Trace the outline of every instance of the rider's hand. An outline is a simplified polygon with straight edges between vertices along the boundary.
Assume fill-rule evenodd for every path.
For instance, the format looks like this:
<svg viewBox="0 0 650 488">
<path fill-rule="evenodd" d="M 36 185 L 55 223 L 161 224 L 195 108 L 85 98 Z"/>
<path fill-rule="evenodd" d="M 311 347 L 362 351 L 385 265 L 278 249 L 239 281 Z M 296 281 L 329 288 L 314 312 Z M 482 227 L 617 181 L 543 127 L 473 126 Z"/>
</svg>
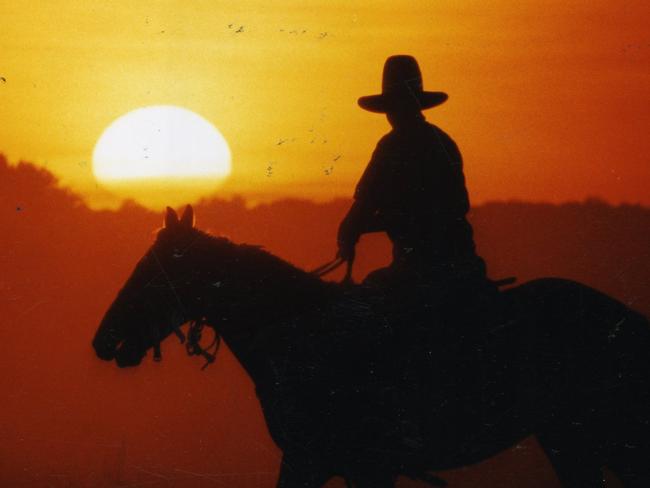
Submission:
<svg viewBox="0 0 650 488">
<path fill-rule="evenodd" d="M 339 242 L 339 248 L 337 253 L 337 257 L 339 257 L 346 261 L 353 261 L 355 254 L 355 245 L 353 244 L 351 245 L 343 242 Z"/>
</svg>

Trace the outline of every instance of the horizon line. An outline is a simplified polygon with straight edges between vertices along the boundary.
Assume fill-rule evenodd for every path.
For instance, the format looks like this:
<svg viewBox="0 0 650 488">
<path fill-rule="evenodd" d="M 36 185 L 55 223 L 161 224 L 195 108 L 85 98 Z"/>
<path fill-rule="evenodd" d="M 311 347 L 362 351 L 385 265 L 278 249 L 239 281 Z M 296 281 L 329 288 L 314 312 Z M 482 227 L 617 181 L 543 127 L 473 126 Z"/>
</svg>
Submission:
<svg viewBox="0 0 650 488">
<path fill-rule="evenodd" d="M 289 202 L 297 202 L 315 205 L 330 205 L 353 201 L 353 195 L 347 196 L 337 195 L 327 198 L 318 198 L 306 196 L 286 195 L 270 192 L 252 192 L 245 194 L 238 192 L 229 192 L 224 195 L 216 195 L 204 197 L 187 203 L 196 206 L 208 205 L 212 203 L 239 203 L 248 210 L 263 206 Z M 61 179 L 46 166 L 23 159 L 11 163 L 4 152 L 0 152 L 0 166 L 5 165 L 10 170 L 16 170 L 21 166 L 29 167 L 49 175 L 53 180 L 51 187 L 76 198 L 88 209 L 95 212 L 108 211 L 118 211 L 124 207 L 135 206 L 147 211 L 157 212 L 165 209 L 153 208 L 128 197 L 121 197 L 106 190 L 107 200 L 112 200 L 114 204 L 92 204 L 86 196 L 76 189 L 61 182 Z M 650 205 L 639 201 L 635 202 L 626 201 L 614 202 L 599 195 L 588 195 L 582 198 L 570 199 L 556 202 L 548 200 L 528 199 L 517 197 L 490 199 L 483 200 L 471 205 L 470 212 L 475 209 L 491 205 L 519 205 L 523 204 L 532 205 L 564 206 L 571 205 L 604 205 L 612 208 L 629 207 L 639 207 L 650 211 Z M 182 204 L 180 208 L 187 204 Z"/>
</svg>

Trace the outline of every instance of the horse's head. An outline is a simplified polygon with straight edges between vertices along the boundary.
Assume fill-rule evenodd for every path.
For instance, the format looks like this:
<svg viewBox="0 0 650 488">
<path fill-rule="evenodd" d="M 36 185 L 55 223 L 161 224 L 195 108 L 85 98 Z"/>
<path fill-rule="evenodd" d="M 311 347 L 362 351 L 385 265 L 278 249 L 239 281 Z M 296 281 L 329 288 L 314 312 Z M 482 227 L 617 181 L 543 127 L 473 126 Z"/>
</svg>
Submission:
<svg viewBox="0 0 650 488">
<path fill-rule="evenodd" d="M 186 263 L 186 255 L 200 232 L 193 227 L 193 209 L 188 205 L 180 219 L 172 208 L 167 209 L 164 228 L 159 231 L 155 242 L 136 266 L 132 274 L 106 313 L 94 337 L 93 346 L 99 358 L 106 360 L 115 359 L 120 367 L 138 365 L 151 347 L 157 348 L 162 340 L 188 320 L 196 318 L 191 316 L 188 302 L 182 295 L 196 270 Z"/>
</svg>

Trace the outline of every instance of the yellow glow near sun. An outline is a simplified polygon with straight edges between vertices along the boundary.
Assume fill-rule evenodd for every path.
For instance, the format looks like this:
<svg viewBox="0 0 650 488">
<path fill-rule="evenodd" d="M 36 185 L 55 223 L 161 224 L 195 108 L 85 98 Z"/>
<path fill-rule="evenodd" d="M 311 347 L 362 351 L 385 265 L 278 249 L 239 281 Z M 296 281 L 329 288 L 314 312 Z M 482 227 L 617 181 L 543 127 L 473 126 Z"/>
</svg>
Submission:
<svg viewBox="0 0 650 488">
<path fill-rule="evenodd" d="M 109 189 L 126 198 L 131 198 L 151 208 L 194 201 L 213 192 L 231 173 L 231 155 L 227 142 L 215 126 L 199 115 L 189 110 L 175 106 L 161 105 L 141 108 L 129 112 L 115 120 L 102 134 L 95 146 L 93 154 L 93 172 L 97 180 Z"/>
</svg>

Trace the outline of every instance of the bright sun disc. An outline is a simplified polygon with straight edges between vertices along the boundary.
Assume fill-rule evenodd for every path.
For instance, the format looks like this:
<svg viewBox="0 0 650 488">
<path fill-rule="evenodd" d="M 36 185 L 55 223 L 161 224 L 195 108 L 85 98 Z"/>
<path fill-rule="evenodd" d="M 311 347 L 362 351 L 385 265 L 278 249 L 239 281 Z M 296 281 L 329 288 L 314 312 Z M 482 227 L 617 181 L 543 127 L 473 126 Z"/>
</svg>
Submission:
<svg viewBox="0 0 650 488">
<path fill-rule="evenodd" d="M 228 144 L 217 128 L 198 114 L 180 107 L 163 105 L 140 108 L 127 113 L 114 121 L 103 133 L 96 144 L 93 154 L 93 171 L 97 180 L 116 192 L 154 207 L 166 194 L 169 204 L 180 198 L 191 199 L 214 190 L 231 173 L 231 156 Z M 190 192 L 186 195 L 182 195 L 184 189 Z M 172 187 L 175 195 L 169 193 Z"/>
</svg>

